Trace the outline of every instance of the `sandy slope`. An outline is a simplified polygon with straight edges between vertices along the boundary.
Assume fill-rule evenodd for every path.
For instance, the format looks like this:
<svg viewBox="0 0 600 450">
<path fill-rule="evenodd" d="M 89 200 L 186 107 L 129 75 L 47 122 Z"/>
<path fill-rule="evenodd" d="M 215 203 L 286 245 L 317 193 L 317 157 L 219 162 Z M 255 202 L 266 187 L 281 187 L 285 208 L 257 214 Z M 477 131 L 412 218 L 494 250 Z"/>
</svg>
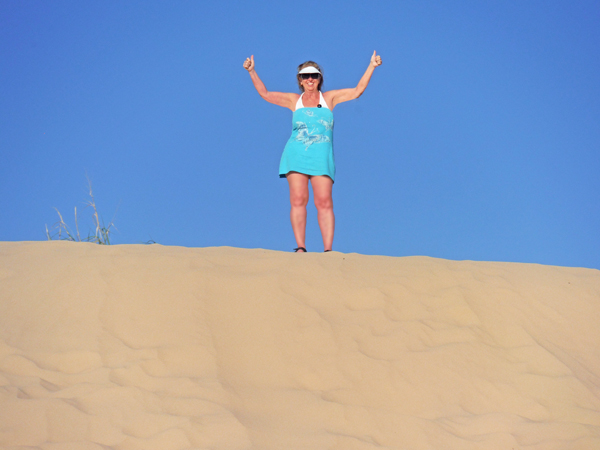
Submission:
<svg viewBox="0 0 600 450">
<path fill-rule="evenodd" d="M 0 243 L 0 448 L 81 449 L 309 449 L 507 449 L 600 449 L 600 271 L 522 264 L 447 261 L 423 257 L 392 258 L 333 253 L 298 254 L 229 248 L 189 248 L 131 245 L 109 247 L 64 242 Z"/>
</svg>

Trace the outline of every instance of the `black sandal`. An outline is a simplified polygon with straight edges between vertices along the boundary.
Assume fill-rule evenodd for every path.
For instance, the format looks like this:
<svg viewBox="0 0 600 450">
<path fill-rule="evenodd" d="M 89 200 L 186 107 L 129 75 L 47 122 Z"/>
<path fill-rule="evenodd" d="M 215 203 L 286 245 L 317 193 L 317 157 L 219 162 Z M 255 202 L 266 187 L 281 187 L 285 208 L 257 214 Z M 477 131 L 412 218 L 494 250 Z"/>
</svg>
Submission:
<svg viewBox="0 0 600 450">
<path fill-rule="evenodd" d="M 302 247 L 297 247 L 299 248 L 296 248 L 295 247 L 294 252 L 299 252 L 301 249 L 303 252 L 307 252 L 306 248 Z"/>
<path fill-rule="evenodd" d="M 330 249 L 328 250 L 324 250 L 324 252 L 329 252 L 333 251 Z"/>
</svg>

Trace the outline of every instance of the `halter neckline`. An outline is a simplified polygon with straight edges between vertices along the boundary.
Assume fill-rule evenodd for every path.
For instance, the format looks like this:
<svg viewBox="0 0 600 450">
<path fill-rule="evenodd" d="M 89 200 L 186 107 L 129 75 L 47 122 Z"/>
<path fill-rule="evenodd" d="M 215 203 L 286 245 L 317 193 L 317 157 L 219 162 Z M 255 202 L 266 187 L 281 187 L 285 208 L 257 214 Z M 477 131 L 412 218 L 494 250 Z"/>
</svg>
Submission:
<svg viewBox="0 0 600 450">
<path fill-rule="evenodd" d="M 325 101 L 325 100 L 321 91 L 319 91 L 320 98 L 320 102 L 319 103 L 320 107 L 327 109 L 330 109 Z M 305 107 L 302 101 L 302 96 L 303 98 L 304 93 L 302 93 L 297 101 L 295 110 L 297 110 Z"/>
</svg>

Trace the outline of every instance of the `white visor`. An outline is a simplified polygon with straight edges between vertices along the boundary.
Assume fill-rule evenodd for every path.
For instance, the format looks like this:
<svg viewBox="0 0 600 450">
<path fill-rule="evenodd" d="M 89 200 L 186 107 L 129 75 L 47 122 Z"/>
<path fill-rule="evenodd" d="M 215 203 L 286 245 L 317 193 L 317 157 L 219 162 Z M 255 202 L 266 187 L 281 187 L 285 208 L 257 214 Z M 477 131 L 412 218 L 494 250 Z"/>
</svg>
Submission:
<svg viewBox="0 0 600 450">
<path fill-rule="evenodd" d="M 321 72 L 316 68 L 312 66 L 307 66 L 298 72 L 298 74 L 303 74 L 318 73 L 320 74 Z"/>
</svg>

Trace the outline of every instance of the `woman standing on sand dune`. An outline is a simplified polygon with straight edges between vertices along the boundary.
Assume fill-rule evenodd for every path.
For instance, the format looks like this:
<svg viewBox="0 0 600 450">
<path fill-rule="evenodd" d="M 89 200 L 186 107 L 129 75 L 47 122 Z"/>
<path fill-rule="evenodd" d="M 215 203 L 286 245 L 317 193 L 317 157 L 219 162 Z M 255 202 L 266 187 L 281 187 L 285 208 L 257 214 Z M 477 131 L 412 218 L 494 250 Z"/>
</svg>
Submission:
<svg viewBox="0 0 600 450">
<path fill-rule="evenodd" d="M 374 52 L 369 65 L 366 71 L 355 88 L 333 90 L 322 93 L 321 90 L 324 80 L 320 66 L 309 60 L 298 67 L 297 80 L 301 94 L 274 92 L 269 92 L 256 73 L 253 55 L 244 62 L 243 66 L 249 73 L 255 87 L 262 98 L 271 103 L 293 110 L 293 127 L 292 134 L 285 147 L 280 164 L 279 175 L 286 178 L 289 184 L 291 209 L 290 218 L 297 245 L 296 252 L 305 252 L 306 208 L 309 197 L 308 182 L 312 185 L 314 200 L 318 213 L 318 221 L 322 236 L 325 252 L 331 251 L 334 237 L 335 219 L 333 211 L 332 191 L 335 175 L 335 167 L 333 149 L 333 110 L 336 105 L 360 97 L 366 88 L 375 68 L 382 64 L 381 57 Z"/>
</svg>

